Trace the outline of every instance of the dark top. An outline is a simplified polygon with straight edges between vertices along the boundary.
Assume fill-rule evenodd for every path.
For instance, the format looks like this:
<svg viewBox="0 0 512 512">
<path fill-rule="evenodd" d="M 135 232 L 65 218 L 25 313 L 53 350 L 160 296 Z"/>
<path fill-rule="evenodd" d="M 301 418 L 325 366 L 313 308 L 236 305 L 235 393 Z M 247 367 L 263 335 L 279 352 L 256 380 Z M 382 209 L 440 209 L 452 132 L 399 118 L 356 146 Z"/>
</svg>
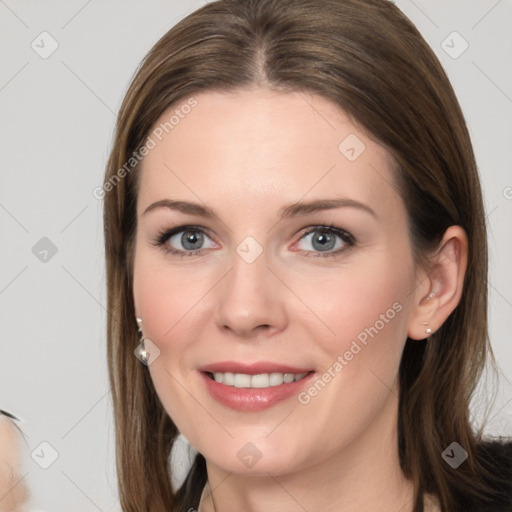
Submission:
<svg viewBox="0 0 512 512">
<path fill-rule="evenodd" d="M 491 501 L 485 500 L 474 501 L 476 500 L 460 494 L 457 501 L 460 505 L 459 508 L 461 512 L 512 512 L 512 441 L 508 442 L 504 441 L 486 441 L 479 444 L 479 448 L 477 453 L 477 457 L 490 473 L 491 477 L 482 479 L 494 490 Z"/>
<path fill-rule="evenodd" d="M 491 490 L 492 495 L 486 499 L 477 499 L 466 492 L 458 492 L 454 490 L 457 506 L 455 510 L 445 510 L 441 512 L 512 512 L 512 441 L 505 439 L 501 441 L 484 441 L 479 444 L 475 455 L 490 475 L 481 479 Z M 206 483 L 206 470 L 204 457 L 196 457 L 189 472 L 178 492 L 179 499 L 186 501 L 181 511 L 186 512 L 193 508 L 197 509 L 203 488 Z"/>
</svg>

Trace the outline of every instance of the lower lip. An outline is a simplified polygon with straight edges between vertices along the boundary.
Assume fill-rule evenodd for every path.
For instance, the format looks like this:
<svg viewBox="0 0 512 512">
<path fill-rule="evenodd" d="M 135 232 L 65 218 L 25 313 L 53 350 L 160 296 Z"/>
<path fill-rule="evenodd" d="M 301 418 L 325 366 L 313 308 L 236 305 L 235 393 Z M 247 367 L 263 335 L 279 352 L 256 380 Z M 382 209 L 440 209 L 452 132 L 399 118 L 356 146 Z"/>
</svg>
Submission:
<svg viewBox="0 0 512 512">
<path fill-rule="evenodd" d="M 209 377 L 207 373 L 200 371 L 202 377 L 211 396 L 220 403 L 232 409 L 240 411 L 260 411 L 272 407 L 278 403 L 298 394 L 311 380 L 314 376 L 316 372 L 312 372 L 299 381 L 266 388 L 239 388 L 222 384 L 217 382 Z"/>
</svg>

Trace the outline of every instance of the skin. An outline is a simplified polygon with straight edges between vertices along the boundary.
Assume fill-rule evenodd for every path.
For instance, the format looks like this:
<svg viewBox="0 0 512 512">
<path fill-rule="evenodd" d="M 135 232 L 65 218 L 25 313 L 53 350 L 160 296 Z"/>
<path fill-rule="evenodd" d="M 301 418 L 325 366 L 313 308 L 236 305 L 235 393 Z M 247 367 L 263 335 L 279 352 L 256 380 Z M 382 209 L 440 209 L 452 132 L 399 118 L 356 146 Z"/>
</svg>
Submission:
<svg viewBox="0 0 512 512">
<path fill-rule="evenodd" d="M 11 420 L 0 414 L 0 511 L 5 512 L 27 512 L 28 491 L 22 479 L 21 464 L 21 435 L 14 425 Z"/>
<path fill-rule="evenodd" d="M 137 209 L 137 230 L 133 287 L 136 315 L 143 319 L 143 334 L 159 347 L 160 355 L 148 368 L 162 404 L 183 435 L 207 460 L 208 478 L 214 495 L 204 491 L 199 512 L 240 510 L 253 511 L 412 511 L 413 488 L 400 471 L 397 450 L 398 367 L 406 338 L 425 339 L 425 321 L 435 333 L 460 299 L 467 258 L 467 241 L 463 230 L 455 225 L 448 230 L 429 269 L 416 267 L 407 228 L 407 215 L 402 198 L 396 193 L 393 163 L 389 153 L 350 120 L 338 106 L 317 95 L 273 92 L 265 89 L 248 89 L 234 93 L 203 92 L 194 96 L 199 104 L 146 156 L 142 164 Z M 396 302 L 402 307 L 310 402 L 302 405 L 295 397 L 260 412 L 238 412 L 221 405 L 209 396 L 196 368 L 208 363 L 229 360 L 248 362 L 275 361 L 316 370 L 321 377 L 366 327 L 373 326 Z M 206 238 L 194 246 L 204 250 L 191 256 L 169 255 L 153 244 L 160 231 L 184 225 L 202 226 Z M 349 198 L 370 207 L 375 215 L 354 207 L 342 207 L 279 220 L 280 208 L 296 202 L 339 197 Z M 143 214 L 149 205 L 161 199 L 176 199 L 198 203 L 213 210 L 219 218 L 205 218 L 160 207 Z M 324 250 L 312 241 L 322 233 L 307 234 L 318 225 L 331 224 L 352 234 L 357 242 L 351 247 L 331 231 L 337 246 Z M 260 256 L 250 264 L 237 254 L 236 247 L 249 235 L 264 249 Z M 353 162 L 338 150 L 339 143 L 354 133 L 366 148 Z M 249 441 L 261 452 L 261 459 L 249 469 L 236 454 Z M 179 234 L 166 241 L 167 246 L 185 252 Z M 174 105 L 154 126 L 169 118 Z M 344 248 L 332 258 L 324 254 Z"/>
</svg>

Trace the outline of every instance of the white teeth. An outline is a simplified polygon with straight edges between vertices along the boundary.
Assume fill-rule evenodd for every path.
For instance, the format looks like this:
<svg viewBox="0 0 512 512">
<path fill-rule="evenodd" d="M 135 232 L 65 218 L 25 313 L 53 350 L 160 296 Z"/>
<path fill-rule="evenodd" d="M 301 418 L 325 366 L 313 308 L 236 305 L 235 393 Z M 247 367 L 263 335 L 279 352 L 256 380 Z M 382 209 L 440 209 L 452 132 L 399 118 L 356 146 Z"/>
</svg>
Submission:
<svg viewBox="0 0 512 512">
<path fill-rule="evenodd" d="M 271 373 L 269 379 L 269 385 L 272 386 L 281 385 L 283 382 L 283 374 L 281 373 Z"/>
<path fill-rule="evenodd" d="M 284 383 L 290 383 L 294 381 L 295 376 L 292 374 L 287 374 L 289 373 L 285 374 L 284 373 L 283 381 L 284 379 Z"/>
<path fill-rule="evenodd" d="M 234 377 L 234 387 L 240 388 L 245 387 L 251 387 L 251 376 L 246 374 L 235 374 Z"/>
<path fill-rule="evenodd" d="M 306 376 L 308 372 L 298 374 L 286 373 L 285 374 L 276 372 L 256 375 L 226 373 L 216 372 L 213 375 L 215 381 L 229 386 L 233 386 L 237 388 L 266 388 L 280 385 L 284 383 L 289 383 L 300 380 Z"/>
<path fill-rule="evenodd" d="M 250 387 L 257 388 L 266 388 L 270 386 L 269 381 L 270 381 L 269 376 L 269 374 L 258 374 L 260 375 L 255 375 L 251 376 L 250 383 Z"/>
</svg>

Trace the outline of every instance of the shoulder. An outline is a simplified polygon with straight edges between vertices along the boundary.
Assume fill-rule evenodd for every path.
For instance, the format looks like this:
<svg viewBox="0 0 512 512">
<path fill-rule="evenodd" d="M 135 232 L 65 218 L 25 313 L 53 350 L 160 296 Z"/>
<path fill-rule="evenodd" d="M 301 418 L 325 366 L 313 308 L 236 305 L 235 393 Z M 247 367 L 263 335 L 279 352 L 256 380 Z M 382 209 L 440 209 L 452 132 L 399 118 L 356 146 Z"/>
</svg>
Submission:
<svg viewBox="0 0 512 512">
<path fill-rule="evenodd" d="M 3 411 L 0 414 L 0 499 L 2 503 L 1 510 L 21 510 L 21 506 L 25 504 L 28 498 L 28 491 L 22 481 L 21 472 L 21 464 L 22 436 L 18 428 L 14 423 L 15 417 Z"/>
<path fill-rule="evenodd" d="M 13 438 L 17 433 L 17 428 L 15 424 L 11 418 L 15 418 L 10 415 L 4 414 L 3 411 L 0 411 L 0 442 L 7 444 L 8 440 L 10 444 Z"/>
<path fill-rule="evenodd" d="M 0 409 L 0 417 L 4 416 L 4 417 L 16 420 L 19 420 L 15 416 L 8 412 L 4 410 Z"/>
<path fill-rule="evenodd" d="M 20 420 L 15 416 L 8 412 L 0 409 L 0 435 L 2 439 L 11 438 L 22 432 L 17 424 Z"/>
</svg>

